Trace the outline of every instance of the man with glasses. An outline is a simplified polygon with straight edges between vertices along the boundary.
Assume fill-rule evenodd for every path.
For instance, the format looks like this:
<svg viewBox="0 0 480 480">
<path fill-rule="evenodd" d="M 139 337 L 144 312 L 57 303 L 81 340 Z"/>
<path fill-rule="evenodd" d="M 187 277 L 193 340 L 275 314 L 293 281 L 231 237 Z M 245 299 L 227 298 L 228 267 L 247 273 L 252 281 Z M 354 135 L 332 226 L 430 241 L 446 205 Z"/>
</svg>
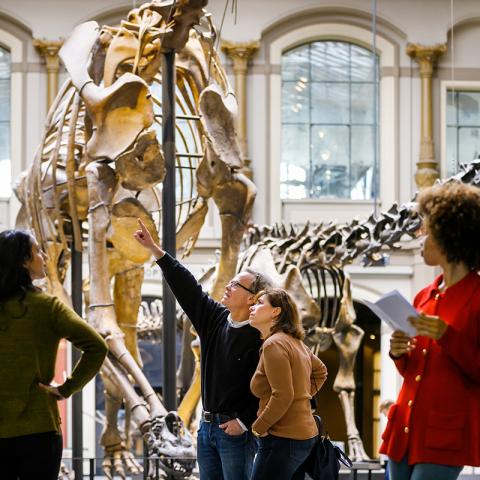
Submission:
<svg viewBox="0 0 480 480">
<path fill-rule="evenodd" d="M 249 307 L 254 304 L 256 293 L 272 285 L 266 277 L 250 269 L 238 273 L 227 285 L 220 303 L 216 302 L 204 291 L 190 272 L 180 263 L 163 250 L 153 240 L 143 222 L 139 220 L 140 227 L 134 235 L 138 242 L 150 251 L 157 261 L 166 280 L 180 305 L 191 321 L 199 336 L 201 345 L 201 388 L 203 412 L 197 439 L 197 455 L 201 480 L 249 480 L 254 456 L 254 441 L 250 428 L 258 411 L 258 399 L 250 392 L 250 381 L 258 364 L 261 341 L 258 331 L 249 325 Z"/>
</svg>

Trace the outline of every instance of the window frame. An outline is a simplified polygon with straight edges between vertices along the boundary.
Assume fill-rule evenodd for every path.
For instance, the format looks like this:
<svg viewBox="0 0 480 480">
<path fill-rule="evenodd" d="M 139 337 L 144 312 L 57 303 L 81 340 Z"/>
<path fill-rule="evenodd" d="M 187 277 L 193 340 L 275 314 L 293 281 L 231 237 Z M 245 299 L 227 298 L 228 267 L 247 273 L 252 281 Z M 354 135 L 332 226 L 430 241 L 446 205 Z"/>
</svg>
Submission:
<svg viewBox="0 0 480 480">
<path fill-rule="evenodd" d="M 8 80 L 9 89 L 8 120 L 0 120 L 0 125 L 8 125 L 9 146 L 8 153 L 8 159 L 10 163 L 10 194 L 6 196 L 2 196 L 0 193 L 0 200 L 7 200 L 11 197 L 12 193 L 12 184 L 14 179 L 13 177 L 12 146 L 11 141 L 12 143 L 12 54 L 11 50 L 0 42 L 0 49 L 8 53 L 9 57 L 9 76 L 6 78 L 1 78 L 0 80 Z"/>
<path fill-rule="evenodd" d="M 12 185 L 26 166 L 26 148 L 25 129 L 26 85 L 26 73 L 19 66 L 25 64 L 27 57 L 27 42 L 31 41 L 31 37 L 10 22 L 8 18 L 0 16 L 0 45 L 10 52 L 11 69 L 10 74 L 10 147 L 11 177 Z M 13 188 L 9 197 L 0 197 L 0 227 L 9 229 L 14 223 L 20 204 L 13 192 Z M 6 29 L 12 29 L 12 33 Z"/>
<path fill-rule="evenodd" d="M 301 200 L 280 200 L 281 119 L 281 54 L 301 44 L 322 40 L 335 40 L 346 41 L 372 50 L 372 31 L 365 27 L 332 21 L 323 23 L 319 22 L 295 28 L 269 42 L 266 46 L 266 57 L 269 64 L 269 72 L 266 85 L 268 94 L 267 113 L 267 165 L 266 172 L 268 180 L 267 209 L 266 214 L 268 222 L 282 221 L 300 223 L 317 218 L 322 220 L 337 219 L 341 221 L 349 219 L 356 215 L 368 216 L 374 208 L 374 200 L 309 199 Z M 377 203 L 389 205 L 398 199 L 400 189 L 399 180 L 401 168 L 399 162 L 399 148 L 398 141 L 399 135 L 398 94 L 399 84 L 398 45 L 377 33 L 376 44 L 380 61 L 379 66 L 380 75 L 379 82 L 379 189 Z"/>
<path fill-rule="evenodd" d="M 308 157 L 309 171 L 304 185 L 308 196 L 301 198 L 280 197 L 282 201 L 301 200 L 299 201 L 314 200 L 350 201 L 349 200 L 373 201 L 375 193 L 370 198 L 352 199 L 352 189 L 354 185 L 352 181 L 352 163 L 353 157 L 352 153 L 353 129 L 357 127 L 373 127 L 373 140 L 376 141 L 373 150 L 376 154 L 372 166 L 378 170 L 372 174 L 372 193 L 376 190 L 378 195 L 380 168 L 379 161 L 379 119 L 378 114 L 380 106 L 379 73 L 379 55 L 377 51 L 377 69 L 373 73 L 375 77 L 370 80 L 355 81 L 352 76 L 352 47 L 356 47 L 370 54 L 369 58 L 375 55 L 372 49 L 354 42 L 343 39 L 335 39 L 326 38 L 300 44 L 282 52 L 281 62 L 281 80 L 282 84 L 281 103 L 282 114 L 281 125 L 283 134 L 285 125 L 302 126 L 308 131 L 309 144 Z M 348 189 L 350 196 L 311 196 L 311 191 L 315 188 L 313 172 L 312 168 L 317 164 L 313 155 L 313 133 L 313 129 L 323 127 L 327 128 L 334 127 L 346 127 L 348 132 Z M 302 53 L 305 52 L 309 61 L 308 68 L 308 119 L 304 122 L 300 121 L 294 122 L 283 119 L 284 108 L 287 104 L 284 95 L 285 84 L 295 84 L 295 80 L 285 77 L 283 67 L 283 60 L 285 56 L 297 49 L 302 49 Z M 312 89 L 315 84 L 320 85 L 342 85 L 347 87 L 349 93 L 348 110 L 348 121 L 328 122 L 313 118 L 312 109 Z M 348 78 L 339 80 L 326 79 L 320 80 L 312 78 L 312 64 L 311 60 L 312 50 L 316 44 L 324 44 L 329 42 L 340 44 L 348 48 Z M 373 117 L 371 122 L 360 122 L 353 119 L 352 89 L 357 85 L 367 85 L 373 88 L 372 94 L 377 94 L 377 101 L 372 103 L 377 109 L 377 114 L 372 110 Z M 281 155 L 280 164 L 284 160 Z M 338 166 L 332 163 L 332 167 Z"/>
<path fill-rule="evenodd" d="M 441 178 L 446 178 L 448 174 L 447 169 L 447 161 L 448 163 L 447 154 L 447 98 L 449 90 L 462 91 L 468 91 L 480 93 L 480 81 L 459 81 L 445 80 L 440 82 L 440 91 L 441 103 L 440 107 L 441 131 L 441 144 L 440 173 Z"/>
</svg>

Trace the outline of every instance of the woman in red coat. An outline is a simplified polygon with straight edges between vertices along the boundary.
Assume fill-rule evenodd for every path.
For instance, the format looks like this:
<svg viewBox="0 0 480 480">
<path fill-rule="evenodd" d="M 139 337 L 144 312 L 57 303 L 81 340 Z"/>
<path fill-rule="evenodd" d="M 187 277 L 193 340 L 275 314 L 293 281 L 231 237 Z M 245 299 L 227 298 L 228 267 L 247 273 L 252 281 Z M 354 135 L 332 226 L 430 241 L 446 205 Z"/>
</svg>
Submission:
<svg viewBox="0 0 480 480">
<path fill-rule="evenodd" d="M 455 182 L 450 182 L 421 192 L 419 199 L 420 214 L 424 217 L 425 239 L 422 252 L 426 265 L 441 267 L 442 272 L 432 283 L 417 294 L 414 304 L 420 316 L 410 319 L 419 334 L 413 339 L 399 331 L 393 333 L 390 346 L 390 354 L 404 380 L 397 402 L 389 410 L 389 419 L 380 452 L 389 456 L 390 480 L 456 480 L 464 465 L 480 465 L 480 277 L 477 273 L 480 267 L 480 189 Z"/>
</svg>

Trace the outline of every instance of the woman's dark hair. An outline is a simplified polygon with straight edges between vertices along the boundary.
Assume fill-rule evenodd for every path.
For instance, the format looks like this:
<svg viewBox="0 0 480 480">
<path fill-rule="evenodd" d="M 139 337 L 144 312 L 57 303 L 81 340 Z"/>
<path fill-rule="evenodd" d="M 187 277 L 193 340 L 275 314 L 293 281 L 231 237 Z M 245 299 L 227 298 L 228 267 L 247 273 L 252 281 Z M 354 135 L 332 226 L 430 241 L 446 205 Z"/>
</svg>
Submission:
<svg viewBox="0 0 480 480">
<path fill-rule="evenodd" d="M 303 340 L 304 336 L 304 330 L 301 323 L 297 308 L 288 292 L 280 288 L 268 288 L 258 293 L 257 298 L 264 295 L 272 307 L 281 307 L 281 312 L 272 326 L 270 332 L 271 335 L 278 332 L 283 332 L 290 335 L 295 338 Z"/>
<path fill-rule="evenodd" d="M 22 300 L 27 290 L 35 291 L 30 274 L 25 264 L 32 259 L 32 237 L 27 231 L 19 230 L 7 230 L 0 233 L 0 301 L 7 300 L 20 293 Z"/>
<path fill-rule="evenodd" d="M 463 263 L 471 270 L 480 270 L 480 250 L 478 246 L 480 235 L 480 188 L 454 181 L 450 181 L 443 184 L 433 186 L 420 193 L 418 200 L 420 214 L 425 217 L 426 226 L 448 261 L 452 263 Z"/>
</svg>

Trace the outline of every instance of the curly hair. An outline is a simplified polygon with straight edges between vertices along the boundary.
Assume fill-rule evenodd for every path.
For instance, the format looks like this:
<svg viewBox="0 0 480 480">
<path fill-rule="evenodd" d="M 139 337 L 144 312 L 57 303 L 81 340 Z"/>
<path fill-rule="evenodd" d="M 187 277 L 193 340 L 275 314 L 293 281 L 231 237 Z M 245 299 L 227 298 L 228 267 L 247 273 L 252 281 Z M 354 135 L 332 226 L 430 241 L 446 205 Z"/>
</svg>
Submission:
<svg viewBox="0 0 480 480">
<path fill-rule="evenodd" d="M 268 288 L 256 294 L 258 299 L 261 296 L 265 296 L 272 307 L 281 307 L 281 312 L 270 329 L 270 335 L 279 332 L 283 332 L 297 339 L 303 340 L 304 336 L 304 331 L 298 312 L 297 308 L 290 295 L 284 290 L 280 288 Z"/>
<path fill-rule="evenodd" d="M 478 244 L 480 237 L 480 188 L 454 181 L 450 181 L 443 184 L 435 185 L 421 192 L 418 198 L 419 209 L 420 213 L 425 219 L 426 226 L 448 261 L 452 263 L 463 263 L 471 270 L 480 270 L 480 251 Z"/>
</svg>

